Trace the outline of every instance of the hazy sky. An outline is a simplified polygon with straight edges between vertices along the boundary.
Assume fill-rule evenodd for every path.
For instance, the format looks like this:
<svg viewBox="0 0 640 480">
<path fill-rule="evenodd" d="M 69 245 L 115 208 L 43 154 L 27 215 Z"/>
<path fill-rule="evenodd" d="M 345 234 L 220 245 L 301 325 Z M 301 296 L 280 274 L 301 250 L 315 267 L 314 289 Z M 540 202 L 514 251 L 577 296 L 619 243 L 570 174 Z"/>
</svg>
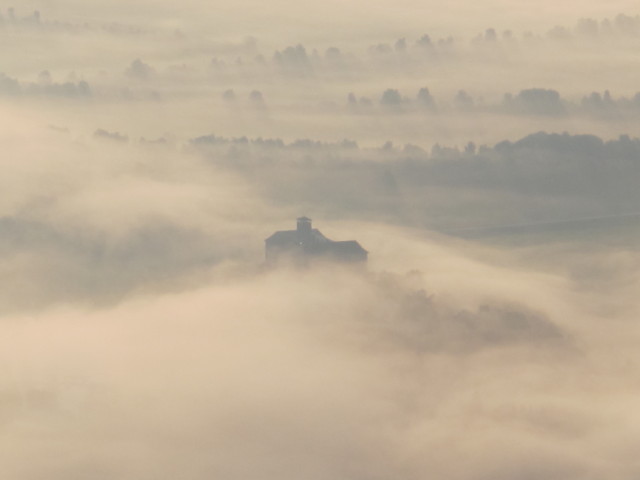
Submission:
<svg viewBox="0 0 640 480">
<path fill-rule="evenodd" d="M 639 477 L 638 354 L 640 199 L 640 88 L 634 71 L 640 40 L 640 13 L 635 2 L 468 1 L 270 2 L 245 1 L 218 5 L 200 1 L 93 2 L 42 0 L 2 6 L 0 28 L 0 142 L 3 146 L 0 209 L 0 478 L 14 480 L 65 479 L 388 479 L 634 479 Z M 370 254 L 365 271 L 320 263 L 309 269 L 265 268 L 263 240 L 278 230 L 291 230 L 298 216 L 307 215 L 329 239 L 358 241 Z"/>
</svg>

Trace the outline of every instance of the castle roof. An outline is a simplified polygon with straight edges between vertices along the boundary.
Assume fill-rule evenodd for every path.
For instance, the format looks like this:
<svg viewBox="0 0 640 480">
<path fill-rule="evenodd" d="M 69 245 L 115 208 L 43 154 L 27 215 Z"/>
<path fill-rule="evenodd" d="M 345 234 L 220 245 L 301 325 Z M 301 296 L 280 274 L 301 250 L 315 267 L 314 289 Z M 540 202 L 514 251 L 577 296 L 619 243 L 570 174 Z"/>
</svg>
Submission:
<svg viewBox="0 0 640 480">
<path fill-rule="evenodd" d="M 274 233 L 265 240 L 268 259 L 271 251 L 276 255 L 287 252 L 296 252 L 306 257 L 329 257 L 343 261 L 357 261 L 366 260 L 368 252 L 355 240 L 343 241 L 334 241 L 326 237 L 317 229 L 310 229 L 311 220 L 306 217 L 300 217 L 298 220 L 298 229 L 294 230 L 278 231 Z"/>
<path fill-rule="evenodd" d="M 277 231 L 265 240 L 267 243 L 284 245 L 287 244 L 300 244 L 300 242 L 309 241 L 309 240 L 317 242 L 332 242 L 317 229 L 312 229 L 309 233 L 303 234 L 297 230 Z"/>
</svg>

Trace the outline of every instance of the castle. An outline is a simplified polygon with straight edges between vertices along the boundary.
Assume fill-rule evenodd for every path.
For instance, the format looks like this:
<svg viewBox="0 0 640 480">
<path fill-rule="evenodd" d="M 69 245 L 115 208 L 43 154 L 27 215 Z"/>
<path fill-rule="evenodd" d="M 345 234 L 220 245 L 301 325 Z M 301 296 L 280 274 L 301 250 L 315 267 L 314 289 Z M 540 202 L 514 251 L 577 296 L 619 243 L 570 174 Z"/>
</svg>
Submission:
<svg viewBox="0 0 640 480">
<path fill-rule="evenodd" d="M 312 228 L 312 220 L 306 217 L 299 217 L 297 221 L 297 230 L 278 231 L 265 240 L 265 253 L 267 264 L 275 265 L 284 261 L 299 265 L 308 265 L 312 260 L 321 259 L 344 263 L 363 263 L 367 261 L 368 252 L 356 241 L 334 241 L 327 238 L 317 229 Z"/>
</svg>

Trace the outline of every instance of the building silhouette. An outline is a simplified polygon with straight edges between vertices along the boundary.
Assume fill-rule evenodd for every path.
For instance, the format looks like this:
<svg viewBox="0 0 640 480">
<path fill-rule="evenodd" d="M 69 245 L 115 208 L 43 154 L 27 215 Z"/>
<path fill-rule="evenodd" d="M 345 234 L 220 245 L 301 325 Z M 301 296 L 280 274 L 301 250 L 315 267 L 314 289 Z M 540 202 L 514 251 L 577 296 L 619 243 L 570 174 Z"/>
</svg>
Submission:
<svg viewBox="0 0 640 480">
<path fill-rule="evenodd" d="M 315 260 L 327 260 L 337 262 L 358 264 L 366 262 L 368 253 L 357 241 L 334 241 L 327 238 L 317 229 L 312 228 L 312 220 L 306 217 L 299 217 L 296 230 L 278 231 L 265 240 L 265 253 L 267 264 L 274 265 L 282 262 L 302 266 L 306 265 Z"/>
</svg>

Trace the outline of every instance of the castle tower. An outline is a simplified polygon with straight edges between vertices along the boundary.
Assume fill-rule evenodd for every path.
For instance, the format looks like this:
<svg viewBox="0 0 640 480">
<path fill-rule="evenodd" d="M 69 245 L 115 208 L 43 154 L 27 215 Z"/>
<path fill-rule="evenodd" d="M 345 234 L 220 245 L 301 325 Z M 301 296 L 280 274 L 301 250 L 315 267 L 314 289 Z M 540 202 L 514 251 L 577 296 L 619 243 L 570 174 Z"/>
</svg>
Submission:
<svg viewBox="0 0 640 480">
<path fill-rule="evenodd" d="M 301 217 L 297 218 L 297 231 L 299 235 L 308 235 L 311 233 L 312 229 L 312 220 L 309 218 L 302 216 L 304 217 Z"/>
</svg>

